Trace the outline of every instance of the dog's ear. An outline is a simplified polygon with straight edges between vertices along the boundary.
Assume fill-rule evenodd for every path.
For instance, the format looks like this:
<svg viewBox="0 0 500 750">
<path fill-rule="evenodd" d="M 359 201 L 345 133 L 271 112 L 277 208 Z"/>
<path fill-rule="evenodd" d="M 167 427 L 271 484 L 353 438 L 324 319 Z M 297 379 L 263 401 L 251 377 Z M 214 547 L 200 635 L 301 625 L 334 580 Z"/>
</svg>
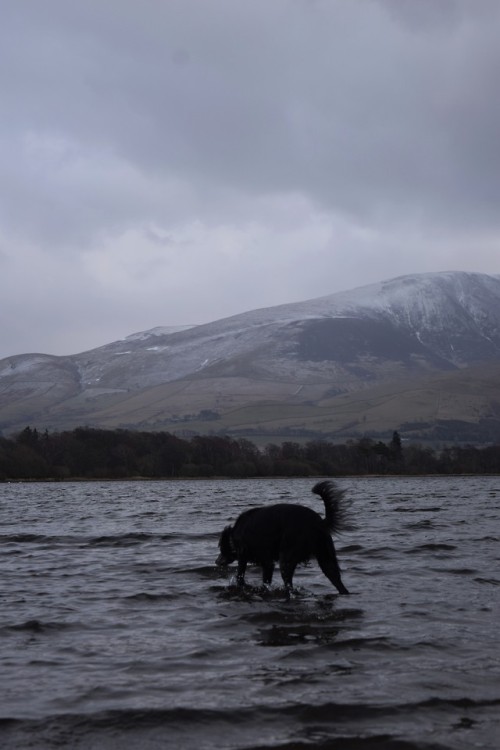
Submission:
<svg viewBox="0 0 500 750">
<path fill-rule="evenodd" d="M 227 544 L 227 539 L 228 531 L 230 527 L 226 526 L 221 533 L 219 537 L 219 541 L 218 543 L 219 549 L 221 549 L 222 551 L 223 546 Z"/>
<path fill-rule="evenodd" d="M 234 543 L 233 532 L 233 526 L 229 526 L 228 528 L 227 526 L 228 532 L 228 538 L 230 549 L 232 554 L 236 556 L 237 555 L 237 551 Z"/>
<path fill-rule="evenodd" d="M 223 529 L 219 541 L 219 547 L 222 553 L 228 556 L 230 555 L 234 555 L 236 551 L 235 548 L 232 536 L 233 527 L 230 524 Z"/>
</svg>

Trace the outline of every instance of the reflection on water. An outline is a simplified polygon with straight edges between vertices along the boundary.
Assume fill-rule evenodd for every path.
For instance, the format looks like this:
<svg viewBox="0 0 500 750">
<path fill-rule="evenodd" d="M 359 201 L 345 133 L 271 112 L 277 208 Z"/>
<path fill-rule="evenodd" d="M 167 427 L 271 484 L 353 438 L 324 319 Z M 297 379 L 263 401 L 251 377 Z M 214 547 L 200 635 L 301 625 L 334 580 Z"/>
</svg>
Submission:
<svg viewBox="0 0 500 750">
<path fill-rule="evenodd" d="M 263 588 L 259 569 L 249 568 L 245 589 L 234 586 L 234 569 L 225 574 L 213 566 L 220 529 L 249 506 L 287 500 L 323 510 L 309 480 L 272 480 L 0 485 L 0 560 L 2 569 L 0 631 L 0 744 L 7 748 L 280 748 L 367 749 L 497 748 L 500 729 L 500 655 L 498 650 L 500 477 L 342 479 L 351 500 L 355 530 L 345 533 L 336 543 L 344 580 L 353 594 L 340 598 L 314 562 L 297 570 L 291 597 L 278 584 Z"/>
</svg>

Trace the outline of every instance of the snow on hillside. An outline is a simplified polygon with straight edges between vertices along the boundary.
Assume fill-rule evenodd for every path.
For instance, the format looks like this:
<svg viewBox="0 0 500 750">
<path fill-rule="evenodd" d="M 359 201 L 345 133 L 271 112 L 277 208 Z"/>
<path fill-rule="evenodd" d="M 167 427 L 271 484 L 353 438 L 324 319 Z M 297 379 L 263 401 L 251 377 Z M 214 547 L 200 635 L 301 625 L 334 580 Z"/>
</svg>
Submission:
<svg viewBox="0 0 500 750">
<path fill-rule="evenodd" d="M 146 340 L 153 336 L 164 336 L 183 331 L 186 331 L 195 327 L 195 325 L 182 325 L 178 326 L 160 326 L 144 331 L 131 334 L 122 339 L 124 341 L 137 341 Z"/>
<path fill-rule="evenodd" d="M 295 352 L 301 331 L 308 330 L 315 320 L 337 318 L 378 321 L 381 325 L 387 323 L 431 348 L 435 354 L 459 365 L 467 359 L 467 348 L 473 341 L 476 361 L 484 352 L 476 342 L 483 340 L 491 343 L 488 357 L 493 356 L 500 344 L 500 276 L 457 272 L 444 272 L 405 276 L 301 302 L 258 309 L 198 326 L 162 326 L 129 335 L 125 339 L 67 358 L 58 358 L 77 367 L 85 384 L 97 384 L 134 390 L 198 373 L 217 363 L 234 362 L 241 372 L 242 360 L 281 373 L 292 373 L 299 365 Z M 43 364 L 21 356 L 15 360 L 31 371 Z M 459 351 L 455 360 L 450 352 L 457 343 Z M 359 340 L 359 350 L 362 355 L 363 340 Z M 6 373 L 10 372 L 10 359 Z"/>
</svg>

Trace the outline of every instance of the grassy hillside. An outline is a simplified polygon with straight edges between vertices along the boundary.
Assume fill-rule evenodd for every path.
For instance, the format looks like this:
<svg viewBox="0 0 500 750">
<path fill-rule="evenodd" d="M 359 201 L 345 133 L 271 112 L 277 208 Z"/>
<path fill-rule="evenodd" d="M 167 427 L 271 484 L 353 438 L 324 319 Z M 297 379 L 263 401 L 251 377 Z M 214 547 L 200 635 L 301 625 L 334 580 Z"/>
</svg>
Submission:
<svg viewBox="0 0 500 750">
<path fill-rule="evenodd" d="M 289 435 L 323 436 L 338 439 L 367 435 L 385 435 L 396 429 L 404 436 L 419 439 L 435 435 L 437 428 L 463 430 L 470 426 L 471 441 L 478 432 L 484 432 L 484 439 L 491 440 L 500 420 L 500 364 L 368 388 L 351 393 L 331 395 L 325 383 L 300 386 L 295 384 L 237 378 L 216 378 L 178 381 L 133 393 L 120 393 L 94 389 L 51 405 L 45 394 L 31 399 L 32 415 L 27 414 L 25 401 L 17 413 L 15 401 L 5 405 L 11 424 L 8 432 L 22 429 L 28 421 L 40 429 L 59 430 L 87 424 L 109 428 L 123 427 L 151 430 L 165 430 L 182 434 L 226 432 L 255 439 L 259 435 L 285 439 Z"/>
</svg>

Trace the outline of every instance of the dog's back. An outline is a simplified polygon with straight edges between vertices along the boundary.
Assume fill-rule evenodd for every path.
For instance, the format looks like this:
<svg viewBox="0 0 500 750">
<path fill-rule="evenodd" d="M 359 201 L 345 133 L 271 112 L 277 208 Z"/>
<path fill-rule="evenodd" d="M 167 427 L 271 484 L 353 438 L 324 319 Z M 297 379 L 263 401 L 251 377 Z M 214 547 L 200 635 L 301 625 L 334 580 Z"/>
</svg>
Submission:
<svg viewBox="0 0 500 750">
<path fill-rule="evenodd" d="M 329 535 L 322 518 L 318 513 L 302 505 L 284 503 L 249 510 L 240 515 L 232 529 L 232 537 L 236 550 L 244 552 L 249 562 L 260 564 L 270 559 L 278 561 L 285 547 L 294 550 L 297 563 L 306 562 L 312 557 L 319 538 Z"/>
</svg>

